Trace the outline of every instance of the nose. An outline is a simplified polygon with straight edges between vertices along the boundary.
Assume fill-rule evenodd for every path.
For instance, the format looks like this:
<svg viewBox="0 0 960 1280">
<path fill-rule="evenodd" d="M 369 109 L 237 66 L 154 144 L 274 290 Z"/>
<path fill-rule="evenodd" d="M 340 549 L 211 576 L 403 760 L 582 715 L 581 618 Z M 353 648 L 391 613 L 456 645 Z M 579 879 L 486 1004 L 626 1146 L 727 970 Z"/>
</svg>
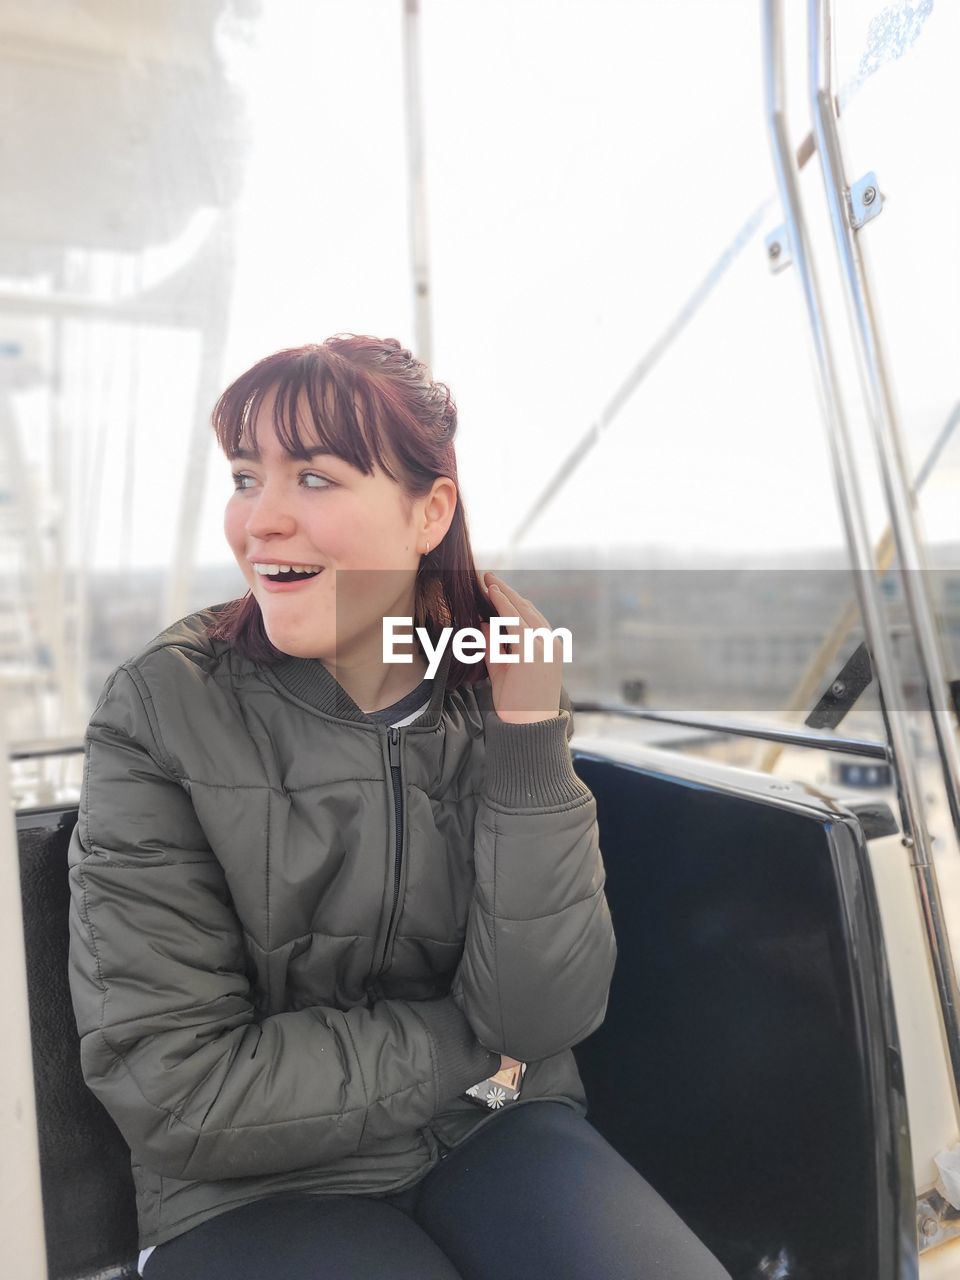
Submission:
<svg viewBox="0 0 960 1280">
<path fill-rule="evenodd" d="M 278 536 L 287 536 L 295 529 L 296 521 L 286 504 L 280 485 L 271 485 L 268 480 L 247 509 L 247 534 L 254 538 L 261 539 Z"/>
</svg>

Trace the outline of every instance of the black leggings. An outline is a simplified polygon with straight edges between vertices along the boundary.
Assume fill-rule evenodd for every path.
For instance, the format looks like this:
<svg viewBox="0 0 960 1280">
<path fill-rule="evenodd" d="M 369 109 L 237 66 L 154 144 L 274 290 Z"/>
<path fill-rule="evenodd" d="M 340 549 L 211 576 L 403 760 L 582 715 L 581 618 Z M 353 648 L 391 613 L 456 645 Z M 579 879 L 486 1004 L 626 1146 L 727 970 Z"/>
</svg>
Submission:
<svg viewBox="0 0 960 1280">
<path fill-rule="evenodd" d="M 617 1154 L 588 1121 L 564 1104 L 544 1101 L 508 1109 L 465 1140 L 413 1187 L 391 1196 L 288 1194 L 273 1196 L 224 1213 L 157 1247 L 144 1266 L 144 1280 L 517 1280 L 730 1280 L 725 1270 L 632 1167 Z"/>
</svg>

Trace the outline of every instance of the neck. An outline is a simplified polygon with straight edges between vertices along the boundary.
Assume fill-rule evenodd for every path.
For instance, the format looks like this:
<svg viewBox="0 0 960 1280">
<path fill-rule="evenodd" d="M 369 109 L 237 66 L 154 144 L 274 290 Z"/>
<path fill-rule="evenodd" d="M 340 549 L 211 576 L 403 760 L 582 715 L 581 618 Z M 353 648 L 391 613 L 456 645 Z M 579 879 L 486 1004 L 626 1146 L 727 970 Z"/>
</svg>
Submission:
<svg viewBox="0 0 960 1280">
<path fill-rule="evenodd" d="M 354 634 L 350 641 L 348 649 L 321 660 L 322 664 L 363 713 L 381 710 L 399 700 L 414 689 L 424 679 L 428 664 L 419 644 L 414 640 L 411 664 L 385 663 L 383 659 L 383 620 L 378 616 L 369 626 Z M 412 616 L 414 612 L 414 593 L 406 587 L 402 598 L 394 600 L 384 611 L 384 615 Z"/>
<path fill-rule="evenodd" d="M 380 710 L 394 703 L 412 691 L 423 679 L 427 670 L 427 661 L 419 651 L 413 654 L 413 664 L 386 664 L 378 657 L 374 660 L 353 659 L 341 664 L 323 660 L 324 666 L 361 710 L 366 713 Z"/>
<path fill-rule="evenodd" d="M 287 656 L 265 668 L 268 676 L 296 697 L 329 717 L 347 722 L 365 721 L 365 713 L 339 683 L 322 659 Z M 446 690 L 452 651 L 448 647 L 445 651 L 439 669 L 430 689 L 430 708 L 427 718 L 430 727 L 435 727 L 439 722 Z M 406 666 L 399 668 L 408 678 L 407 691 L 415 686 L 413 680 L 416 669 Z M 401 690 L 396 696 L 404 696 Z M 371 704 L 371 710 L 379 709 Z"/>
</svg>

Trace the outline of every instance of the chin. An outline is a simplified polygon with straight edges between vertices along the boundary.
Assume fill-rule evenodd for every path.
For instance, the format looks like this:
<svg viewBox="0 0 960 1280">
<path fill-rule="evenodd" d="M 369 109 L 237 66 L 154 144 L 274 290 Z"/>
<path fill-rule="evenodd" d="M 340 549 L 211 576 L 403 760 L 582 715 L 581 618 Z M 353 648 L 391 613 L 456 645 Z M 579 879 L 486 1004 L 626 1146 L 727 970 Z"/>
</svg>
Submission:
<svg viewBox="0 0 960 1280">
<path fill-rule="evenodd" d="M 335 646 L 322 636 L 311 636 L 305 629 L 294 626 L 272 625 L 268 619 L 264 616 L 264 626 L 268 639 L 275 648 L 290 656 L 304 658 L 326 658 L 333 653 Z"/>
</svg>

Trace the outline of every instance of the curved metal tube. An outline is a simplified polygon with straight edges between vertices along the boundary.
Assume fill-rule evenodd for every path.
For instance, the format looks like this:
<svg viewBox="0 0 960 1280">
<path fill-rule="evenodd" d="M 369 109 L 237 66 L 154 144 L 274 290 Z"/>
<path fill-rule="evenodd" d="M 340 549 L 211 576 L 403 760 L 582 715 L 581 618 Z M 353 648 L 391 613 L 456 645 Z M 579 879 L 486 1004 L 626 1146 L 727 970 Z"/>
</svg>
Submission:
<svg viewBox="0 0 960 1280">
<path fill-rule="evenodd" d="M 574 713 L 616 715 L 628 718 L 692 728 L 722 735 L 739 736 L 796 747 L 877 760 L 888 764 L 892 755 L 885 743 L 847 737 L 841 738 L 811 730 L 804 731 L 755 725 L 725 719 L 656 712 L 628 704 L 620 704 L 616 702 L 578 699 L 573 702 Z"/>
<path fill-rule="evenodd" d="M 888 737 L 905 841 L 909 847 L 935 975 L 957 1099 L 960 1093 L 960 996 L 933 865 L 930 840 L 924 820 L 921 788 L 914 764 L 906 714 L 898 699 L 899 678 L 877 589 L 872 548 L 836 371 L 788 138 L 784 104 L 782 0 L 763 0 L 766 105 L 773 157 L 794 263 L 802 286 L 809 324 L 819 398 L 826 427 L 841 515 L 852 560 L 852 570 L 863 619 L 865 635 L 880 690 L 880 702 Z"/>
<path fill-rule="evenodd" d="M 830 0 L 808 0 L 810 40 L 809 89 L 817 147 L 854 338 L 864 398 L 866 402 L 900 564 L 900 571 L 931 713 L 949 807 L 957 837 L 960 843 L 960 757 L 947 703 L 947 684 L 939 639 L 924 577 L 926 567 L 917 526 L 915 497 L 907 478 L 902 439 L 898 426 L 861 246 L 848 218 L 848 190 L 833 105 L 831 19 Z"/>
<path fill-rule="evenodd" d="M 432 331 L 431 314 L 432 300 L 429 261 L 428 214 L 421 79 L 419 0 L 404 0 L 403 32 L 405 124 L 406 134 L 410 261 L 413 284 L 416 356 L 428 366 L 432 365 Z"/>
</svg>

